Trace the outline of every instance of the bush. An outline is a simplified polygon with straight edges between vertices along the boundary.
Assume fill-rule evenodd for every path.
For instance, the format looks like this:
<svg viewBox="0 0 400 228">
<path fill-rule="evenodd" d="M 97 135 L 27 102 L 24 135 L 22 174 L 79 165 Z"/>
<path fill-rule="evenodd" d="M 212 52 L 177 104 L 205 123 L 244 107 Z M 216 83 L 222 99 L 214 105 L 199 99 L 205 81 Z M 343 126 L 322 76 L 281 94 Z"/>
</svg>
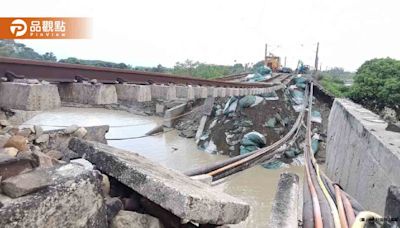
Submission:
<svg viewBox="0 0 400 228">
<path fill-rule="evenodd" d="M 354 79 L 354 83 L 349 95 L 352 100 L 368 107 L 368 108 L 381 110 L 386 106 L 398 110 L 400 102 L 400 61 L 389 58 L 383 58 L 379 59 L 373 59 L 365 62 L 358 70 Z"/>
<path fill-rule="evenodd" d="M 349 91 L 349 87 L 345 86 L 344 81 L 334 76 L 326 75 L 324 75 L 320 81 L 323 87 L 331 93 L 336 97 L 345 97 L 348 95 Z"/>
</svg>

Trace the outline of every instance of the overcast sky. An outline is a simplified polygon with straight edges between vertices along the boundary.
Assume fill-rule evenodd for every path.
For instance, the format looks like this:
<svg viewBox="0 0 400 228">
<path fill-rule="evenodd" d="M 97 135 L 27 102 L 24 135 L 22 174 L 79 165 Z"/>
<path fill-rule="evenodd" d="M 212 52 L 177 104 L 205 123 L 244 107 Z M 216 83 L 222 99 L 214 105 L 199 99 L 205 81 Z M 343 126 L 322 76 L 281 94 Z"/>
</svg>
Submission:
<svg viewBox="0 0 400 228">
<path fill-rule="evenodd" d="M 136 66 L 154 66 L 160 63 L 165 66 L 173 66 L 175 62 L 190 59 L 208 63 L 223 64 L 233 64 L 235 60 L 242 63 L 254 63 L 263 59 L 265 42 L 269 44 L 271 53 L 283 57 L 287 56 L 287 64 L 293 68 L 300 58 L 307 64 L 313 65 L 316 43 L 320 41 L 320 60 L 323 68 L 336 66 L 343 67 L 347 70 L 355 70 L 366 60 L 376 57 L 390 57 L 400 59 L 400 33 L 399 29 L 400 17 L 400 2 L 395 0 L 276 0 L 272 1 L 264 0 L 144 0 L 140 1 L 60 0 L 12 0 L 1 1 L 0 12 L 2 17 L 57 16 L 72 16 L 91 17 L 93 21 L 93 38 L 86 40 L 27 40 L 21 41 L 41 53 L 52 51 L 59 58 L 74 57 L 127 63 Z"/>
</svg>

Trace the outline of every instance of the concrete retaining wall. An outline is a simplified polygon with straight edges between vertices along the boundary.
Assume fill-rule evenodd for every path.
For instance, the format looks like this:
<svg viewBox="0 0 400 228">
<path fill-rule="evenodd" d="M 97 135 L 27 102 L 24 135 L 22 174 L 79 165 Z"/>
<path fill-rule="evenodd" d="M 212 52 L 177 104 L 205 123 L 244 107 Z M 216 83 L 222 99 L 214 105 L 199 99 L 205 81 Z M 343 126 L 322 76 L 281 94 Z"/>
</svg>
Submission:
<svg viewBox="0 0 400 228">
<path fill-rule="evenodd" d="M 29 111 L 34 111 L 54 109 L 60 107 L 61 105 L 59 93 L 56 85 L 46 84 L 32 84 L 20 83 L 8 82 L 0 83 L 0 106 L 12 109 L 24 110 Z"/>
<path fill-rule="evenodd" d="M 115 85 L 95 84 L 96 85 L 91 84 L 81 83 L 60 83 L 58 87 L 59 93 L 62 101 L 79 103 L 84 104 L 110 104 L 117 103 L 117 95 Z"/>
<path fill-rule="evenodd" d="M 345 99 L 335 99 L 331 111 L 329 118 L 327 145 L 327 162 L 326 166 L 328 176 L 334 181 L 339 183 L 346 191 L 356 199 L 365 207 L 370 210 L 374 211 L 383 215 L 387 193 L 390 185 L 400 185 L 400 176 L 398 172 L 400 165 L 400 134 L 384 130 L 387 124 L 380 119 L 377 115 L 366 109 Z"/>
<path fill-rule="evenodd" d="M 118 100 L 123 101 L 129 102 L 130 101 L 135 101 L 140 102 L 151 101 L 151 90 L 150 86 L 141 85 L 127 84 L 119 84 L 115 85 L 118 98 Z"/>
</svg>

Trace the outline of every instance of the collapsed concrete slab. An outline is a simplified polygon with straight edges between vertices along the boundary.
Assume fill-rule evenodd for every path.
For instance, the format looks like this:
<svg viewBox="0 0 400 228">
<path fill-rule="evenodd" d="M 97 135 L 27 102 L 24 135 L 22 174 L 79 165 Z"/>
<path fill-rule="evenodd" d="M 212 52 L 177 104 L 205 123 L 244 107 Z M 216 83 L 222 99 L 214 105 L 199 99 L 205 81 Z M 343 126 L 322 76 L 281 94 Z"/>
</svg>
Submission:
<svg viewBox="0 0 400 228">
<path fill-rule="evenodd" d="M 289 228 L 298 226 L 298 213 L 299 184 L 299 178 L 296 174 L 290 173 L 281 173 L 276 193 L 273 203 L 270 218 L 269 227 L 274 228 L 282 228 L 286 227 Z"/>
<path fill-rule="evenodd" d="M 30 111 L 34 111 L 54 109 L 60 107 L 61 103 L 59 93 L 56 85 L 48 84 L 30 84 L 22 83 L 6 82 L 2 82 L 0 85 L 0 106 L 6 108 L 22 110 Z"/>
<path fill-rule="evenodd" d="M 150 86 L 143 85 L 125 84 L 118 84 L 116 85 L 115 86 L 116 90 L 118 99 L 119 101 L 130 102 L 134 101 L 141 102 L 151 101 L 152 97 L 151 96 L 151 90 Z"/>
<path fill-rule="evenodd" d="M 94 176 L 92 172 L 84 169 L 81 165 L 68 164 L 63 166 L 49 169 L 46 169 L 46 174 L 51 182 L 51 185 L 40 189 L 36 192 L 16 199 L 12 199 L 0 194 L 0 200 L 3 205 L 0 209 L 0 227 L 85 227 L 98 228 L 107 227 L 106 214 L 102 195 L 101 194 L 101 182 L 99 178 Z M 39 174 L 38 179 L 43 171 L 41 170 L 30 171 L 30 175 Z"/>
<path fill-rule="evenodd" d="M 163 126 L 168 127 L 173 127 L 175 122 L 177 119 L 179 115 L 183 114 L 186 109 L 186 103 L 184 103 L 179 105 L 178 105 L 165 111 L 163 123 Z"/>
<path fill-rule="evenodd" d="M 194 88 L 190 86 L 176 86 L 176 96 L 177 98 L 181 98 L 189 100 L 193 100 L 195 98 L 194 93 Z"/>
<path fill-rule="evenodd" d="M 400 138 L 398 133 L 385 130 L 387 124 L 377 115 L 357 104 L 345 99 L 335 99 L 329 117 L 326 153 L 327 151 L 326 166 L 327 174 L 333 181 L 338 183 L 351 195 L 367 209 L 383 215 L 388 189 L 391 185 L 400 185 L 400 175 L 398 175 L 398 169 L 400 166 Z"/>
<path fill-rule="evenodd" d="M 249 205 L 241 201 L 226 194 L 217 191 L 202 183 L 195 181 L 184 175 L 173 170 L 166 168 L 143 157 L 135 153 L 118 149 L 99 143 L 85 141 L 80 139 L 75 138 L 70 141 L 69 148 L 94 163 L 99 170 L 113 177 L 140 194 L 174 214 L 182 219 L 202 224 L 231 224 L 238 223 L 246 218 L 249 212 Z"/>
<path fill-rule="evenodd" d="M 114 85 L 99 84 L 79 83 L 59 83 L 58 90 L 62 101 L 67 102 L 71 102 L 85 104 L 112 104 L 117 103 L 117 96 L 116 89 Z"/>
<path fill-rule="evenodd" d="M 151 85 L 151 93 L 152 99 L 168 100 L 172 100 L 176 99 L 176 90 L 175 86 L 171 85 Z"/>
</svg>

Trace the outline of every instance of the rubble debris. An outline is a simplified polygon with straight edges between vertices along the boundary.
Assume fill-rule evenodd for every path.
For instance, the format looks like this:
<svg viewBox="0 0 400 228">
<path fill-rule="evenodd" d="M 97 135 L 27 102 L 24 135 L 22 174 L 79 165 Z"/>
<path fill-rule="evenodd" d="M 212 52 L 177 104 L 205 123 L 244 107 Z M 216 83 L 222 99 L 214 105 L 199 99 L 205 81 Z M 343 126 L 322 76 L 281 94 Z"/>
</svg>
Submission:
<svg viewBox="0 0 400 228">
<path fill-rule="evenodd" d="M 311 113 L 311 122 L 320 123 L 322 123 L 322 117 L 320 112 L 315 110 L 314 109 Z"/>
<path fill-rule="evenodd" d="M 70 140 L 69 148 L 94 163 L 99 170 L 116 179 L 143 196 L 171 212 L 182 219 L 204 224 L 232 224 L 240 222 L 248 216 L 249 210 L 249 206 L 243 202 L 228 195 L 219 192 L 180 173 L 157 165 L 145 158 L 137 154 L 130 152 L 114 148 L 103 144 L 81 140 L 81 139 L 74 138 Z"/>
<path fill-rule="evenodd" d="M 227 104 L 226 102 L 225 106 L 223 110 L 223 113 L 224 115 L 228 115 L 230 113 L 235 112 L 238 104 L 238 101 L 237 97 L 233 96 L 227 101 Z"/>
<path fill-rule="evenodd" d="M 106 211 L 107 217 L 107 221 L 110 225 L 116 215 L 122 210 L 124 206 L 121 200 L 117 197 L 114 197 L 110 198 L 106 198 L 105 201 Z"/>
<path fill-rule="evenodd" d="M 135 212 L 122 210 L 118 212 L 118 213 L 113 219 L 110 227 L 113 228 L 124 228 L 139 227 L 158 228 L 162 228 L 164 227 L 158 219 L 152 216 L 146 214 L 142 214 Z"/>
<path fill-rule="evenodd" d="M 0 227 L 15 227 L 16 221 L 20 227 L 88 227 L 107 228 L 106 214 L 103 197 L 99 187 L 100 183 L 98 178 L 90 171 L 86 171 L 82 167 L 72 164 L 68 164 L 48 169 L 40 169 L 27 173 L 2 181 L 2 187 L 6 189 L 7 194 L 14 196 L 25 195 L 16 199 L 9 198 L 1 201 L 3 205 L 0 209 Z M 16 181 L 18 177 L 21 181 Z M 45 187 L 51 184 L 50 187 Z"/>
<path fill-rule="evenodd" d="M 9 155 L 4 153 L 0 153 L 0 177 L 1 175 L 3 180 L 4 180 L 10 177 L 15 176 L 21 173 L 32 170 L 35 166 L 35 162 L 33 158 L 23 157 L 13 157 Z"/>
<path fill-rule="evenodd" d="M 29 148 L 27 142 L 28 144 L 28 139 L 22 136 L 16 135 L 12 135 L 5 144 L 4 147 L 12 147 L 16 148 L 20 151 L 27 151 Z"/>
<path fill-rule="evenodd" d="M 46 187 L 54 183 L 48 172 L 46 169 L 37 169 L 37 170 L 11 177 L 7 179 L 2 181 L 1 184 L 2 192 L 8 196 L 14 198 L 16 198 L 33 192 Z"/>
</svg>

